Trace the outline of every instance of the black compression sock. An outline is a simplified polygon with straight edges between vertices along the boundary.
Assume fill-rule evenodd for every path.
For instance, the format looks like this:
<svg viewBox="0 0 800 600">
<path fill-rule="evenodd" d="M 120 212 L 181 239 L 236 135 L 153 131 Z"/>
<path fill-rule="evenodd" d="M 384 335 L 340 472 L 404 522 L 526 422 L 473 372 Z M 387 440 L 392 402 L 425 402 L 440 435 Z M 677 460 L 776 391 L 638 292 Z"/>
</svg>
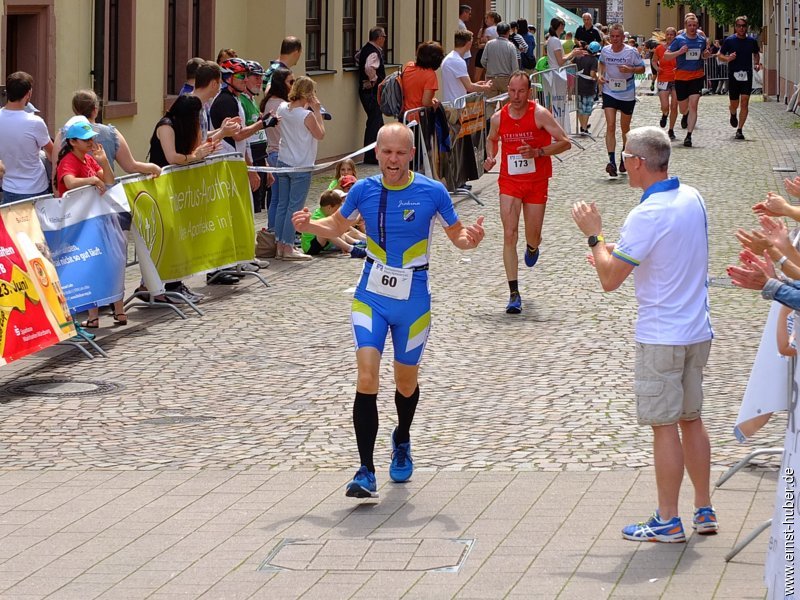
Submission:
<svg viewBox="0 0 800 600">
<path fill-rule="evenodd" d="M 517 293 L 518 294 L 519 293 L 518 288 L 518 280 L 514 280 L 512 281 L 508 281 L 509 288 L 511 294 Z"/>
<path fill-rule="evenodd" d="M 609 158 L 609 162 L 614 165 L 616 164 L 615 159 L 615 152 L 609 152 L 608 154 Z"/>
<path fill-rule="evenodd" d="M 377 435 L 379 424 L 377 404 L 377 394 L 368 394 L 357 391 L 353 407 L 353 421 L 361 463 L 367 467 L 370 472 L 375 472 L 373 457 L 375 442 Z"/>
<path fill-rule="evenodd" d="M 394 440 L 395 444 L 407 443 L 410 438 L 410 429 L 418 402 L 419 396 L 419 385 L 410 396 L 406 397 L 396 390 L 395 395 L 395 402 L 398 418 L 398 424 L 394 434 Z"/>
</svg>

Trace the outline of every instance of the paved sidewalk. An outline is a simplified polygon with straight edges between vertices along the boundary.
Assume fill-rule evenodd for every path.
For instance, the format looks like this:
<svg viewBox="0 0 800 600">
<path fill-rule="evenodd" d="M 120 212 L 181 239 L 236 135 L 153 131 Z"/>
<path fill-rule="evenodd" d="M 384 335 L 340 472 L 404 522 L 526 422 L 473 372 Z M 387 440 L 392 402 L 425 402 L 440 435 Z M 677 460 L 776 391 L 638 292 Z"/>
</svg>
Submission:
<svg viewBox="0 0 800 600">
<path fill-rule="evenodd" d="M 51 349 L 0 369 L 0 599 L 23 598 L 517 598 L 762 598 L 765 534 L 728 564 L 722 559 L 735 542 L 771 515 L 777 460 L 764 458 L 713 493 L 722 528 L 720 534 L 675 545 L 642 545 L 621 540 L 619 528 L 650 515 L 655 501 L 650 434 L 635 424 L 630 364 L 635 303 L 631 284 L 605 295 L 585 262 L 586 242 L 569 218 L 569 206 L 577 199 L 598 201 L 610 239 L 641 194 L 604 174 L 606 156 L 602 137 L 555 164 L 540 264 L 520 276 L 525 311 L 516 318 L 503 313 L 508 293 L 503 273 L 495 175 L 487 174 L 474 186 L 487 207 L 463 200 L 457 208 L 464 222 L 486 214 L 487 240 L 474 252 L 457 251 L 437 232 L 432 257 L 433 329 L 421 373 L 421 401 L 412 432 L 417 470 L 408 485 L 387 484 L 388 437 L 394 422 L 390 361 L 384 361 L 377 455 L 381 502 L 365 505 L 343 497 L 343 486 L 357 468 L 351 421 L 355 369 L 347 313 L 361 261 L 326 258 L 299 265 L 276 261 L 264 272 L 272 287 L 252 283 L 206 289 L 199 278 L 188 283 L 213 296 L 201 304 L 206 316 L 182 320 L 162 310 L 130 310 L 130 326 L 99 330 L 110 359 L 87 360 L 73 350 Z M 781 182 L 773 167 L 798 165 L 796 117 L 774 103 L 753 103 L 743 142 L 734 142 L 724 97 L 703 97 L 692 149 L 675 144 L 671 171 L 701 190 L 709 208 L 712 276 L 720 276 L 737 255 L 736 227 L 756 225 L 749 207 Z M 755 447 L 782 445 L 785 418 L 775 417 L 752 444 L 739 445 L 730 434 L 769 306 L 755 294 L 714 286 L 710 298 L 716 336 L 707 373 L 705 417 L 712 440 L 713 479 Z M 635 112 L 634 126 L 658 122 L 657 99 L 643 96 Z M 679 506 L 689 527 L 692 503 L 688 480 Z M 139 275 L 130 268 L 127 289 L 135 287 Z M 597 112 L 591 129 L 604 135 Z"/>
</svg>

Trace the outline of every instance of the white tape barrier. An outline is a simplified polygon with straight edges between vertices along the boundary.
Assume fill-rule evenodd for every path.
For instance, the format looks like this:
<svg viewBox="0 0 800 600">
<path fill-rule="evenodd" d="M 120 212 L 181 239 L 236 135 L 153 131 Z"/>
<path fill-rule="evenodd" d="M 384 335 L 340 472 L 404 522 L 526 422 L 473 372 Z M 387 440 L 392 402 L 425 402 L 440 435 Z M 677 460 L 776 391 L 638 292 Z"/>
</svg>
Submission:
<svg viewBox="0 0 800 600">
<path fill-rule="evenodd" d="M 329 162 L 317 164 L 310 167 L 279 167 L 249 166 L 247 171 L 262 173 L 304 173 L 306 172 L 315 173 L 327 170 L 334 166 L 338 163 L 364 153 L 375 148 L 376 143 L 372 143 L 353 152 L 344 157 Z"/>
</svg>

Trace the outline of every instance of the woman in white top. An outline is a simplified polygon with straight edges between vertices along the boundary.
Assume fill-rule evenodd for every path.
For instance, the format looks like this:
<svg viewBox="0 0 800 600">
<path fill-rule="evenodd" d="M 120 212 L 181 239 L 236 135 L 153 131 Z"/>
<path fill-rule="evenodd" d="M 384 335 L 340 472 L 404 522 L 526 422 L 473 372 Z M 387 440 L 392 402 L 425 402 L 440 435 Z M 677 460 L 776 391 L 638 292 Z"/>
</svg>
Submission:
<svg viewBox="0 0 800 600">
<path fill-rule="evenodd" d="M 296 78 L 288 97 L 289 102 L 284 102 L 278 107 L 276 115 L 281 121 L 281 137 L 279 145 L 278 167 L 313 167 L 316 159 L 318 141 L 324 138 L 325 132 L 320 103 L 316 96 L 315 82 L 306 76 Z M 311 182 L 311 171 L 300 172 L 278 173 L 278 202 L 276 210 L 275 232 L 277 241 L 276 258 L 287 260 L 310 260 L 311 257 L 294 248 L 295 230 L 291 220 L 292 214 L 304 207 L 307 193 Z"/>
<path fill-rule="evenodd" d="M 479 81 L 482 80 L 486 70 L 481 66 L 481 57 L 486 44 L 491 40 L 499 37 L 497 31 L 497 25 L 502 19 L 498 12 L 490 11 L 485 14 L 484 25 L 479 32 L 477 37 L 479 49 L 475 61 L 475 79 Z"/>
<path fill-rule="evenodd" d="M 261 103 L 260 108 L 262 114 L 276 115 L 278 109 L 281 104 L 288 101 L 289 92 L 294 82 L 294 76 L 289 69 L 281 67 L 273 72 L 272 77 L 268 91 Z M 266 129 L 267 140 L 268 144 L 267 151 L 267 164 L 272 167 L 277 167 L 278 155 L 281 136 L 280 123 Z M 274 232 L 276 219 L 278 192 L 278 182 L 276 178 L 272 186 L 267 189 L 268 230 Z"/>
<path fill-rule="evenodd" d="M 582 50 L 576 45 L 571 52 L 564 54 L 563 47 L 560 38 L 564 31 L 565 27 L 565 21 L 558 17 L 551 18 L 549 33 L 549 37 L 546 44 L 549 68 L 554 69 L 562 67 L 569 61 L 574 58 L 585 55 L 585 51 Z"/>
</svg>

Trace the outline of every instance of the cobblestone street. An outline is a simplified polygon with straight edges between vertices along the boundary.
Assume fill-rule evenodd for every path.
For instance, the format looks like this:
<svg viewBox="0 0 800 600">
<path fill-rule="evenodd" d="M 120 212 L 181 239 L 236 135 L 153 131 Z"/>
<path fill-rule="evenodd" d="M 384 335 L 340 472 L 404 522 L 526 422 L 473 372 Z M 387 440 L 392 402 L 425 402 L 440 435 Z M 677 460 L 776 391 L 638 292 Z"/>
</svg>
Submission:
<svg viewBox="0 0 800 600">
<path fill-rule="evenodd" d="M 412 431 L 416 473 L 410 486 L 385 486 L 386 498 L 372 510 L 351 511 L 340 490 L 358 465 L 351 415 L 356 373 L 348 311 L 362 261 L 321 257 L 303 265 L 276 261 L 263 272 L 271 287 L 249 281 L 229 289 L 206 289 L 200 277 L 187 283 L 213 297 L 200 305 L 206 314 L 181 320 L 168 311 L 131 310 L 129 327 L 101 331 L 100 343 L 111 357 L 89 361 L 76 352 L 52 349 L 0 369 L 0 598 L 69 597 L 81 598 L 196 597 L 222 598 L 273 597 L 354 597 L 572 598 L 627 597 L 764 597 L 762 574 L 766 535 L 756 540 L 733 572 L 720 558 L 740 535 L 771 514 L 777 458 L 765 459 L 714 500 L 724 508 L 723 535 L 675 548 L 642 548 L 619 539 L 619 526 L 651 513 L 655 496 L 650 432 L 637 425 L 632 387 L 634 300 L 632 281 L 615 293 L 604 294 L 586 258 L 586 241 L 569 217 L 572 201 L 597 201 L 610 242 L 642 193 L 605 175 L 604 127 L 596 110 L 591 128 L 601 136 L 555 162 L 539 262 L 533 271 L 520 270 L 523 314 L 505 315 L 508 292 L 502 265 L 502 239 L 495 174 L 487 174 L 473 186 L 486 207 L 464 199 L 456 207 L 464 223 L 485 215 L 486 239 L 477 251 L 461 252 L 437 230 L 431 264 L 433 328 L 421 369 L 421 397 Z M 779 168 L 799 164 L 797 116 L 754 97 L 743 141 L 734 140 L 724 96 L 703 96 L 693 149 L 674 143 L 670 172 L 701 191 L 708 207 L 712 277 L 722 277 L 739 250 L 734 231 L 758 224 L 749 208 L 771 189 L 783 193 Z M 755 447 L 782 446 L 786 418 L 774 418 L 750 445 L 737 443 L 731 433 L 769 306 L 754 293 L 714 285 L 711 289 L 712 319 L 716 335 L 706 373 L 704 416 L 712 441 L 713 479 Z M 306 568 L 300 578 L 254 570 L 280 539 L 315 537 L 363 538 L 373 530 L 384 537 L 471 538 L 478 540 L 460 575 L 378 567 L 363 581 L 339 562 L 332 572 Z M 171 553 L 170 569 L 181 581 L 136 575 L 153 556 L 108 562 L 97 536 L 109 541 L 120 531 L 109 507 L 116 490 L 138 490 L 137 501 L 120 507 L 120 519 L 141 509 L 139 536 L 157 525 L 159 552 Z M 35 544 L 57 545 L 61 539 L 76 569 L 81 556 L 97 559 L 55 588 L 35 570 L 50 568 L 26 555 Z M 379 404 L 381 425 L 376 452 L 379 487 L 388 479 L 389 435 L 395 421 L 391 361 L 384 360 Z M 228 556 L 208 565 L 218 578 L 190 576 L 203 571 L 185 537 L 222 531 L 235 522 L 223 536 Z M 103 383 L 95 390 L 50 394 L 31 391 L 28 386 L 48 380 Z M 410 514 L 415 508 L 437 514 L 454 503 L 474 517 L 463 525 Z M 634 115 L 633 127 L 658 123 L 658 100 L 643 95 Z M 204 499 L 217 485 L 217 505 L 210 500 L 190 514 L 188 501 L 171 506 L 163 497 Z M 511 536 L 519 552 L 495 552 Z M 503 580 L 497 587 L 473 582 L 472 576 Z M 138 282 L 138 269 L 128 269 L 128 290 Z M 75 502 L 79 490 L 94 499 L 86 505 Z M 514 517 L 529 529 L 501 525 Z M 636 570 L 660 564 L 650 578 Z M 681 498 L 684 512 L 690 510 L 691 495 Z M 51 493 L 62 501 L 34 501 Z M 129 575 L 140 582 L 119 588 Z M 710 584 L 691 578 L 706 572 Z M 119 567 L 92 571 L 99 563 Z"/>
</svg>

